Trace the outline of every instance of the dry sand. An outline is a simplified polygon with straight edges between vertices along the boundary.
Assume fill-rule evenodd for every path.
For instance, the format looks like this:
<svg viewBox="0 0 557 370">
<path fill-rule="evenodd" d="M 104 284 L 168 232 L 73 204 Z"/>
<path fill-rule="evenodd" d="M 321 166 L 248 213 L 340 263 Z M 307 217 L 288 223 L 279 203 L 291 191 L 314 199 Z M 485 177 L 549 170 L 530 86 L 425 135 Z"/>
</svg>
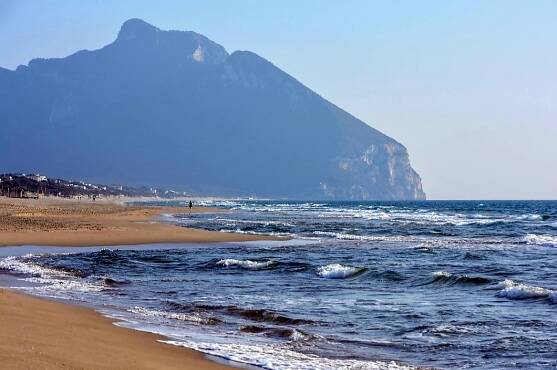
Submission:
<svg viewBox="0 0 557 370">
<path fill-rule="evenodd" d="M 274 239 L 267 236 L 248 235 L 214 232 L 184 228 L 151 220 L 154 216 L 166 213 L 188 213 L 187 209 L 182 207 L 132 206 L 110 203 L 86 201 L 74 201 L 54 198 L 28 199 L 20 199 L 0 197 L 0 246 L 33 245 L 82 246 L 129 245 L 155 243 L 173 243 L 245 241 L 268 239 Z M 194 207 L 191 212 L 214 212 L 219 210 L 214 208 Z"/>
<path fill-rule="evenodd" d="M 210 361 L 198 352 L 157 342 L 162 337 L 155 335 L 114 326 L 111 321 L 90 309 L 59 303 L 16 293 L 0 288 L 0 368 L 5 369 L 181 369 L 230 369 L 230 367 Z"/>
</svg>

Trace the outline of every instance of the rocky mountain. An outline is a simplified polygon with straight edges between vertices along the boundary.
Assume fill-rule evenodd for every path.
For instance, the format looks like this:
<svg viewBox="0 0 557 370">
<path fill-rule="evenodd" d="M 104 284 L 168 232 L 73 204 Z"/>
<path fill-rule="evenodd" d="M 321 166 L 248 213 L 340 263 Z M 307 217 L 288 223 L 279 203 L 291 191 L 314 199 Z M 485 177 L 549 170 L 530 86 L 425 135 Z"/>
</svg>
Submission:
<svg viewBox="0 0 557 370">
<path fill-rule="evenodd" d="M 374 129 L 326 100 L 260 56 L 248 51 L 237 51 L 230 54 L 221 46 L 195 32 L 163 31 L 139 19 L 132 19 L 124 23 L 115 41 L 99 50 L 83 50 L 61 59 L 35 59 L 13 71 L 0 68 L 0 170 L 7 172 L 38 172 L 95 182 L 170 187 L 195 193 L 234 196 L 254 196 L 299 199 L 425 199 L 419 175 L 412 169 L 406 148 L 395 140 Z"/>
</svg>

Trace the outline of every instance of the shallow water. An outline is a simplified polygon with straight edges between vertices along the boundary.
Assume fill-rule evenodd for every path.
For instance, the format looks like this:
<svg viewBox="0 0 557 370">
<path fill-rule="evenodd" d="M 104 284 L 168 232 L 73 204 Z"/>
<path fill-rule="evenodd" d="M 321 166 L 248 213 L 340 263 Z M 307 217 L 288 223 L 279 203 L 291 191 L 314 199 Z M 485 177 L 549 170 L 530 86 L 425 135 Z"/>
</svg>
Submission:
<svg viewBox="0 0 557 370">
<path fill-rule="evenodd" d="M 124 325 L 165 334 L 173 344 L 186 346 L 241 362 L 274 369 L 400 368 L 404 365 L 443 368 L 556 368 L 557 357 L 557 202 L 429 202 L 371 203 L 258 202 L 226 201 L 209 204 L 230 207 L 231 213 L 173 216 L 171 221 L 184 225 L 226 232 L 271 233 L 296 237 L 295 241 L 193 245 L 185 248 L 146 250 L 103 249 L 74 254 L 44 254 L 41 250 L 27 256 L 1 258 L 0 268 L 26 281 L 28 285 L 20 288 L 37 294 L 79 300 L 99 307 L 105 314 L 125 320 Z"/>
</svg>

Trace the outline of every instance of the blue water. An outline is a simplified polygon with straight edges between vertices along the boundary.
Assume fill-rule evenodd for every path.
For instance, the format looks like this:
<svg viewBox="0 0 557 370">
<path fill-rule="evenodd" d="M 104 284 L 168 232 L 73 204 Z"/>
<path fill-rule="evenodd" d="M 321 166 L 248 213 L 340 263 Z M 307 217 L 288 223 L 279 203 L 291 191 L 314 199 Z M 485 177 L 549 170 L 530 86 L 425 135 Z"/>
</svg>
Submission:
<svg viewBox="0 0 557 370">
<path fill-rule="evenodd" d="M 75 254 L 34 254 L 0 260 L 0 269 L 15 274 L 29 284 L 24 289 L 37 294 L 79 300 L 98 307 L 105 314 L 124 320 L 123 325 L 166 334 L 171 342 L 244 363 L 275 369 L 362 369 L 422 367 L 454 369 L 553 368 L 557 367 L 557 201 L 504 202 L 340 202 L 214 201 L 202 203 L 230 208 L 225 213 L 166 216 L 166 220 L 184 226 L 227 232 L 275 234 L 295 238 L 289 241 L 172 246 L 168 249 L 140 250 L 107 249 Z"/>
</svg>

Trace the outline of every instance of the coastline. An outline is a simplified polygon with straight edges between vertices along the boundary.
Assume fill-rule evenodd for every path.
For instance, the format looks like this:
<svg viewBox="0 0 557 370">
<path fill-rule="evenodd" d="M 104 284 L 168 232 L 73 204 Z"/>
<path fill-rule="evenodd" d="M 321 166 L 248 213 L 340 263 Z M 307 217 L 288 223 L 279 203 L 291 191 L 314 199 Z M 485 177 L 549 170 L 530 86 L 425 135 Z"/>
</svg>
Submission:
<svg viewBox="0 0 557 370">
<path fill-rule="evenodd" d="M 8 369 L 48 369 L 71 368 L 94 369 L 188 369 L 215 370 L 233 369 L 232 367 L 212 361 L 200 352 L 159 342 L 167 338 L 154 334 L 121 327 L 114 325 L 113 320 L 103 316 L 92 309 L 53 301 L 0 288 L 0 363 Z"/>
<path fill-rule="evenodd" d="M 59 302 L 0 287 L 0 362 L 9 369 L 48 369 L 71 368 L 96 369 L 186 369 L 217 370 L 234 368 L 208 359 L 202 352 L 159 342 L 167 337 L 114 325 L 115 320 L 102 315 L 92 308 L 78 306 L 69 302 Z M 186 228 L 163 222 L 153 221 L 154 217 L 166 214 L 187 213 L 188 209 L 179 207 L 127 205 L 112 201 L 71 200 L 54 198 L 24 199 L 0 197 L 0 247 L 31 245 L 49 247 L 58 246 L 62 247 L 117 246 L 147 244 L 237 242 L 279 239 L 268 236 L 225 233 Z M 218 208 L 193 207 L 192 213 L 226 211 Z"/>
<path fill-rule="evenodd" d="M 192 243 L 235 242 L 265 240 L 278 240 L 271 236 L 215 232 L 181 227 L 167 223 L 154 221 L 154 217 L 165 214 L 187 213 L 189 209 L 181 207 L 125 205 L 112 202 L 42 198 L 38 200 L 0 197 L 0 217 L 3 221 L 0 225 L 0 246 L 38 245 L 43 246 L 107 246 L 161 243 Z M 191 213 L 208 212 L 220 212 L 225 210 L 216 208 L 194 207 Z"/>
</svg>

